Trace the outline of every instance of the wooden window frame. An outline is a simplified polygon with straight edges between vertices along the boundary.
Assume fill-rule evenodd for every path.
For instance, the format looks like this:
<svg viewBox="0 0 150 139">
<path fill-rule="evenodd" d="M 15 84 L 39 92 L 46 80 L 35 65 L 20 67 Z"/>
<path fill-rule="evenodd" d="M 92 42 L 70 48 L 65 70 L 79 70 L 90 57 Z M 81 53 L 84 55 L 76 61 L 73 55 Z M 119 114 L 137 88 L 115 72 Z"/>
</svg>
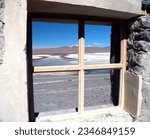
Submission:
<svg viewBox="0 0 150 139">
<path fill-rule="evenodd" d="M 84 44 L 84 28 L 85 24 L 84 21 L 88 19 L 89 20 L 91 19 L 89 18 L 81 17 L 79 18 L 75 18 L 75 20 L 78 20 L 78 30 L 79 36 L 78 43 L 79 41 L 78 53 L 78 57 L 79 57 L 78 61 L 78 65 L 58 66 L 33 66 L 32 69 L 32 74 L 34 73 L 38 73 L 60 71 L 58 72 L 65 71 L 78 71 L 78 76 L 79 74 L 78 81 L 78 112 L 79 114 L 83 114 L 85 112 L 84 109 L 84 71 L 87 70 L 95 70 L 114 69 L 120 69 L 120 82 L 119 87 L 120 85 L 119 96 L 119 105 L 122 109 L 123 108 L 124 100 L 124 73 L 126 69 L 126 57 L 127 41 L 124 33 L 122 32 L 125 32 L 125 27 L 122 21 L 119 22 L 121 25 L 121 48 L 121 53 L 120 55 L 121 59 L 120 63 L 107 64 L 103 64 L 85 65 L 84 62 L 85 47 Z M 104 19 L 101 21 L 104 23 L 110 24 L 110 25 L 114 22 L 115 24 L 116 20 L 115 20 L 103 22 L 106 20 Z M 100 23 L 101 19 L 97 18 L 92 18 L 91 21 L 96 21 L 97 19 Z M 63 18 L 61 19 L 70 19 L 70 16 L 65 17 L 67 18 Z M 31 19 L 35 16 L 33 16 L 30 15 Z M 49 18 L 51 17 L 47 17 L 43 16 L 44 18 Z M 31 48 L 33 47 L 30 48 L 30 52 L 32 52 Z M 37 16 L 35 18 L 39 20 Z M 58 19 L 62 17 L 60 17 L 58 16 Z M 31 55 L 30 53 L 30 57 L 31 59 Z M 32 22 L 32 20 L 29 21 Z M 41 17 L 38 17 L 41 18 L 42 16 Z M 56 18 L 56 22 L 57 20 Z M 117 22 L 118 23 L 118 19 Z M 31 44 L 29 45 L 31 46 Z M 31 28 L 32 30 L 32 27 Z"/>
</svg>

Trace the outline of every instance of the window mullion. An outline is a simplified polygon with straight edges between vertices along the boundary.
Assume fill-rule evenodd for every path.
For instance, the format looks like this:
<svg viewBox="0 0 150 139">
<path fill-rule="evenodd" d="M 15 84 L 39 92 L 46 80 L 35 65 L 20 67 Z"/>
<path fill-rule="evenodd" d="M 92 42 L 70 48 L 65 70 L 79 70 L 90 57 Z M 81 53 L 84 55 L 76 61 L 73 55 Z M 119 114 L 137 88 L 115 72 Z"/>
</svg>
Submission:
<svg viewBox="0 0 150 139">
<path fill-rule="evenodd" d="M 120 95 L 119 100 L 119 104 L 122 109 L 124 106 L 124 74 L 126 70 L 126 53 L 127 49 L 126 51 L 127 47 L 127 42 L 126 35 L 125 24 L 122 24 L 121 27 L 121 58 L 122 68 L 120 72 L 120 94 L 119 92 Z"/>
</svg>

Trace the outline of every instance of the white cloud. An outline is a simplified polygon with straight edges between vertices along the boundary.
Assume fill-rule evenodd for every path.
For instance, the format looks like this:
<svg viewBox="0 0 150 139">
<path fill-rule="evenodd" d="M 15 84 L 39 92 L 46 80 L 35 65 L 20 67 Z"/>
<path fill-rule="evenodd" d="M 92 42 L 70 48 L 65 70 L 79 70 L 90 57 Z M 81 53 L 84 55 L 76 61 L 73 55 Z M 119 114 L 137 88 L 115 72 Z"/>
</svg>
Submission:
<svg viewBox="0 0 150 139">
<path fill-rule="evenodd" d="M 87 45 L 86 46 L 86 47 L 90 47 L 94 46 L 89 44 Z"/>
<path fill-rule="evenodd" d="M 85 47 L 103 47 L 103 44 L 102 43 L 94 42 L 90 44 L 85 45 L 87 46 Z"/>
<path fill-rule="evenodd" d="M 100 46 L 104 44 L 96 42 L 95 42 L 91 44 L 98 46 L 99 45 Z"/>
</svg>

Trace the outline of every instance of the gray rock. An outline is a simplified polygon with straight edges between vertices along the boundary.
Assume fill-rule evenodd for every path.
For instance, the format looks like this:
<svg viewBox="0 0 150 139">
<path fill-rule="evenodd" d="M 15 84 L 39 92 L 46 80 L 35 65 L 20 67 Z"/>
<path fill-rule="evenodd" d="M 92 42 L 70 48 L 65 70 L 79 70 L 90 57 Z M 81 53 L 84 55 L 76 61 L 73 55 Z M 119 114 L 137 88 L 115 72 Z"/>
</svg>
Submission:
<svg viewBox="0 0 150 139">
<path fill-rule="evenodd" d="M 5 8 L 4 0 L 0 0 L 0 9 Z"/>
<path fill-rule="evenodd" d="M 150 42 L 150 32 L 146 30 L 144 30 L 144 31 L 139 33 L 135 35 L 135 39 L 140 41 L 143 40 L 149 42 Z"/>
<path fill-rule="evenodd" d="M 150 51 L 150 42 L 142 41 L 138 41 L 135 45 L 135 47 L 134 47 L 137 51 L 141 51 L 146 52 Z"/>
<path fill-rule="evenodd" d="M 141 24 L 137 21 L 136 20 L 132 26 L 131 26 L 130 30 L 132 31 L 139 32 L 140 30 L 140 28 Z"/>
<path fill-rule="evenodd" d="M 3 32 L 5 23 L 4 22 L 0 20 L 0 34 L 4 33 Z"/>
<path fill-rule="evenodd" d="M 138 18 L 137 20 L 140 24 L 140 28 L 145 28 L 143 29 L 150 28 L 150 15 L 147 16 L 143 16 Z"/>
<path fill-rule="evenodd" d="M 0 36 L 0 49 L 1 51 L 4 45 L 4 36 Z"/>
</svg>

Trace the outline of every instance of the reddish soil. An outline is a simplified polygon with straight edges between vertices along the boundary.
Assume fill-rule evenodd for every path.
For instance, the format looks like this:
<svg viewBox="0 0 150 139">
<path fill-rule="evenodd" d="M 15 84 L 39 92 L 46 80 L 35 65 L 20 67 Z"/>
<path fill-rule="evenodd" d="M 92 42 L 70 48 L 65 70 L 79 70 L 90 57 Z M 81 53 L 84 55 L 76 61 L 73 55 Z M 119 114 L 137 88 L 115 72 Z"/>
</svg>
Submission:
<svg viewBox="0 0 150 139">
<path fill-rule="evenodd" d="M 49 48 L 37 49 L 33 49 L 33 54 L 36 55 L 44 54 L 57 55 L 61 55 L 62 57 L 69 54 L 73 54 L 78 53 L 78 48 L 76 47 L 64 47 L 62 48 Z M 92 47 L 89 47 L 85 48 L 85 53 L 101 53 L 110 52 L 110 48 L 104 48 Z"/>
</svg>

